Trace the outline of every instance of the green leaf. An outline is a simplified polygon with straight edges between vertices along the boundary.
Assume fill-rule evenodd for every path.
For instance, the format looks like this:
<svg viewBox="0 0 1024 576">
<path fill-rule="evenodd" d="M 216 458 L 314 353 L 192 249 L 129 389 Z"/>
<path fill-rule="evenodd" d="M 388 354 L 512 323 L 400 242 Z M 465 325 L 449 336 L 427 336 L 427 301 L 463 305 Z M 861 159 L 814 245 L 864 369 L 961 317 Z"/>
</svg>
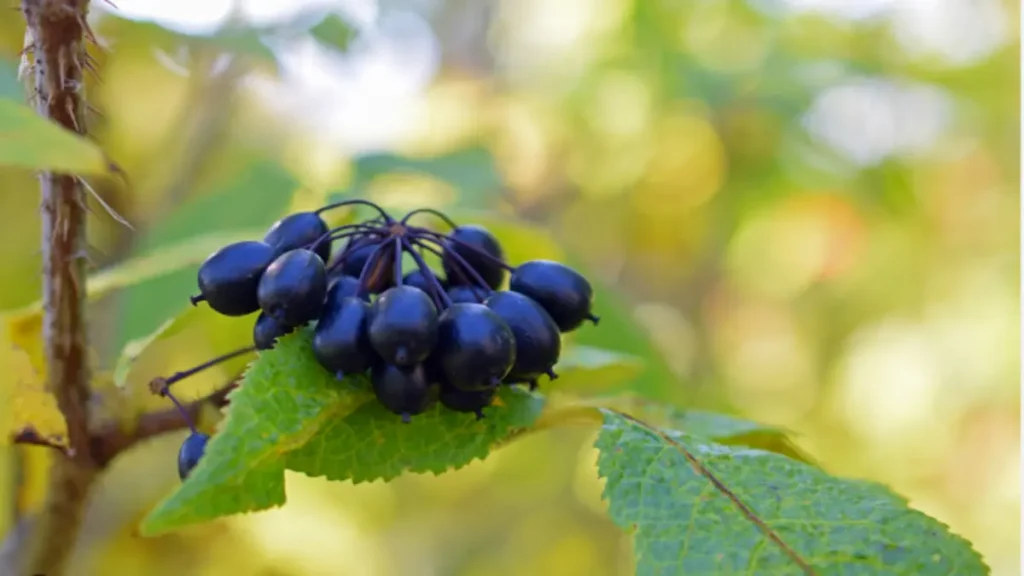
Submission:
<svg viewBox="0 0 1024 576">
<path fill-rule="evenodd" d="M 787 430 L 723 414 L 697 410 L 680 410 L 672 407 L 664 408 L 663 418 L 667 420 L 667 427 L 684 431 L 692 435 L 713 439 L 722 444 L 755 448 L 784 455 L 793 459 L 813 464 L 813 459 L 788 439 L 793 433 Z"/>
<path fill-rule="evenodd" d="M 540 386 L 553 391 L 592 395 L 609 392 L 627 385 L 643 372 L 644 362 L 635 356 L 595 347 L 576 345 L 571 345 L 564 348 L 559 361 L 554 369 L 559 377 L 549 384 L 542 382 Z"/>
<path fill-rule="evenodd" d="M 23 100 L 25 96 L 25 86 L 18 80 L 17 65 L 15 62 L 4 59 L 0 59 L 0 99 L 5 99 L 15 101 Z"/>
<path fill-rule="evenodd" d="M 231 514 L 260 510 L 284 504 L 283 477 L 285 452 L 303 444 L 328 420 L 342 418 L 366 399 L 366 394 L 349 382 L 339 383 L 313 360 L 309 330 L 304 330 L 281 339 L 275 349 L 262 353 L 245 374 L 242 385 L 229 395 L 230 404 L 220 430 L 213 436 L 201 461 L 184 483 L 153 510 L 142 523 L 141 532 L 145 535 L 154 535 Z"/>
<path fill-rule="evenodd" d="M 116 290 L 132 286 L 176 272 L 184 268 L 190 268 L 199 265 L 212 253 L 228 244 L 260 237 L 266 231 L 262 228 L 231 232 L 219 232 L 187 238 L 179 242 L 170 243 L 148 253 L 131 258 L 91 276 L 88 281 L 90 299 L 107 295 Z"/>
<path fill-rule="evenodd" d="M 287 468 L 312 476 L 322 476 L 332 480 L 351 480 L 355 483 L 392 479 L 406 472 L 439 474 L 448 470 L 461 468 L 476 459 L 484 459 L 492 449 L 534 422 L 543 408 L 543 398 L 516 387 L 502 387 L 494 405 L 485 409 L 485 418 L 478 420 L 474 415 L 447 410 L 438 404 L 424 413 L 413 417 L 411 423 L 404 425 L 396 415 L 386 410 L 377 401 L 369 401 L 346 417 L 331 420 L 308 444 L 288 454 Z"/>
<path fill-rule="evenodd" d="M 356 31 L 353 26 L 336 13 L 331 12 L 327 14 L 316 24 L 310 28 L 309 32 L 311 36 L 320 42 L 338 51 L 345 51 L 356 36 Z"/>
<path fill-rule="evenodd" d="M 659 427 L 682 431 L 692 435 L 710 439 L 722 444 L 755 448 L 780 454 L 806 463 L 815 464 L 814 459 L 793 443 L 789 438 L 795 434 L 791 431 L 728 415 L 709 411 L 682 409 L 668 404 L 653 402 L 637 396 L 625 395 L 601 398 L 577 403 L 582 406 L 614 409 L 638 416 L 648 423 Z"/>
<path fill-rule="evenodd" d="M 73 174 L 103 174 L 112 171 L 112 166 L 103 153 L 95 144 L 39 115 L 31 108 L 12 99 L 0 99 L 0 165 L 12 166 L 34 170 L 50 170 Z"/>
<path fill-rule="evenodd" d="M 160 354 L 177 344 L 177 338 L 187 338 L 190 343 L 201 341 L 206 344 L 211 357 L 216 357 L 251 345 L 253 317 L 228 317 L 218 314 L 204 306 L 196 307 L 186 304 L 182 311 L 146 336 L 128 342 L 122 349 L 116 362 L 113 377 L 115 387 L 135 390 L 147 386 L 154 375 L 143 369 L 135 370 L 136 362 L 149 354 Z M 232 374 L 238 374 L 243 366 L 252 360 L 251 354 L 246 354 L 235 359 L 219 363 L 218 368 Z"/>
<path fill-rule="evenodd" d="M 951 533 L 945 525 L 907 506 L 907 502 L 880 484 L 835 478 L 816 468 L 770 452 L 723 446 L 684 432 L 658 430 L 615 411 L 603 410 L 603 426 L 597 440 L 599 473 L 606 481 L 604 496 L 608 501 L 610 516 L 617 525 L 633 533 L 637 576 L 660 574 L 877 574 L 965 576 L 990 573 L 969 542 Z M 720 488 L 709 478 L 712 473 Z"/>
<path fill-rule="evenodd" d="M 269 226 L 287 210 L 298 184 L 286 170 L 270 162 L 255 161 L 230 180 L 177 209 L 167 217 L 160 220 L 146 235 L 139 239 L 138 258 L 157 252 L 169 245 L 184 242 L 213 230 L 248 234 L 246 240 L 261 239 Z M 161 278 L 134 285 L 124 295 L 118 329 L 113 345 L 117 350 L 128 342 L 156 330 L 165 319 L 176 313 L 189 294 L 196 291 L 196 273 L 201 259 Z M 204 256 L 223 246 L 226 242 L 211 248 Z"/>
<path fill-rule="evenodd" d="M 124 387 L 128 379 L 129 372 L 137 359 L 143 353 L 155 342 L 178 334 L 195 315 L 194 308 L 191 307 L 167 321 L 152 333 L 144 337 L 130 341 L 123 348 L 114 368 L 113 376 L 114 384 L 118 387 Z"/>
<path fill-rule="evenodd" d="M 274 33 L 276 29 L 245 26 L 241 27 L 233 24 L 207 34 L 192 34 L 168 29 L 154 22 L 122 18 L 114 14 L 106 15 L 111 33 L 127 44 L 135 44 L 159 49 L 172 54 L 185 46 L 201 51 L 206 50 L 228 53 L 251 58 L 256 62 L 268 65 L 276 73 L 279 66 L 277 55 L 263 42 L 262 37 Z"/>
</svg>

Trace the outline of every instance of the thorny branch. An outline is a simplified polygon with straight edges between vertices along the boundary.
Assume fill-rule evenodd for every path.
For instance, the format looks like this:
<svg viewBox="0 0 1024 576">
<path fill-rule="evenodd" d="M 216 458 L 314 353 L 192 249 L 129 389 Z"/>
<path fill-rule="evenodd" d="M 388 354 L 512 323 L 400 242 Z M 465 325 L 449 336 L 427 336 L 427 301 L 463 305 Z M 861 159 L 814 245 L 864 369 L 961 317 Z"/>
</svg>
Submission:
<svg viewBox="0 0 1024 576">
<path fill-rule="evenodd" d="M 91 455 L 97 466 L 104 467 L 118 455 L 139 443 L 162 434 L 188 428 L 188 423 L 176 408 L 145 413 L 127 430 L 120 422 L 114 421 L 105 422 L 91 430 L 89 440 Z M 65 438 L 58 436 L 45 436 L 32 427 L 28 426 L 13 434 L 11 441 L 16 444 L 42 446 L 51 448 L 67 456 L 69 451 Z M 238 382 L 234 381 L 205 396 L 186 405 L 186 412 L 193 423 L 198 420 L 204 407 L 222 408 L 228 404 L 227 395 L 238 386 Z"/>
<path fill-rule="evenodd" d="M 67 449 L 63 456 L 55 459 L 49 477 L 46 499 L 21 566 L 22 573 L 60 576 L 64 571 L 80 526 L 86 500 L 100 468 L 91 453 L 88 408 L 90 371 L 87 350 L 85 319 L 85 290 L 86 202 L 77 175 L 45 172 L 39 175 L 42 201 L 43 333 L 48 388 L 53 394 L 66 422 L 68 432 Z M 84 120 L 83 69 L 86 58 L 85 41 L 92 36 L 86 20 L 88 0 L 22 0 L 22 12 L 27 25 L 26 39 L 37 112 L 66 129 L 84 135 L 86 131 Z"/>
</svg>

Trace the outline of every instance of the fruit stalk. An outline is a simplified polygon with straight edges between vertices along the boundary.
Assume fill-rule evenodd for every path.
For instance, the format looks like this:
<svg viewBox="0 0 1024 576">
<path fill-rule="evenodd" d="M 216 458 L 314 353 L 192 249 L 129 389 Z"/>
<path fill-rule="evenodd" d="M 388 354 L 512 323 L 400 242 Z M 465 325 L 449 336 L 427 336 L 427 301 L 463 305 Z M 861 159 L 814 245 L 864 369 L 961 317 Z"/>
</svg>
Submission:
<svg viewBox="0 0 1024 576">
<path fill-rule="evenodd" d="M 414 216 L 421 214 L 429 214 L 439 219 L 449 226 L 449 228 L 454 229 L 458 227 L 456 223 L 449 217 L 445 214 L 435 209 L 429 208 L 419 208 L 411 211 L 404 216 L 400 222 L 402 225 L 406 225 Z"/>
<path fill-rule="evenodd" d="M 411 243 L 406 239 L 402 239 L 402 246 L 405 251 L 410 254 L 421 271 L 426 275 L 430 282 L 433 294 L 437 301 L 439 310 L 449 308 L 453 303 L 421 255 L 416 251 Z"/>
<path fill-rule="evenodd" d="M 67 424 L 68 451 L 53 460 L 44 506 L 38 517 L 21 573 L 54 576 L 63 574 L 80 528 L 86 498 L 100 470 L 91 454 L 88 410 L 90 372 L 88 360 L 85 321 L 86 198 L 78 176 L 44 171 L 39 176 L 42 200 L 43 332 L 48 390 L 52 392 Z M 38 113 L 65 128 L 79 134 L 85 134 L 83 67 L 87 58 L 85 42 L 91 35 L 86 20 L 88 0 L 21 0 L 31 44 L 26 54 L 30 59 L 35 91 L 35 105 Z"/>
<path fill-rule="evenodd" d="M 514 272 L 515 268 L 502 260 L 491 255 L 475 247 L 449 235 L 441 234 L 428 229 L 414 228 L 413 232 L 422 237 L 419 239 L 427 239 L 443 247 L 443 241 L 447 240 L 461 247 L 466 249 L 496 265 L 510 272 Z"/>
<path fill-rule="evenodd" d="M 474 290 L 479 289 L 483 292 L 485 296 L 492 291 L 486 282 L 472 266 L 468 264 L 463 257 L 453 252 L 450 252 L 451 256 L 455 259 L 458 264 L 457 271 L 468 276 L 471 282 L 469 283 Z M 439 250 L 426 243 L 427 241 L 437 243 L 435 239 L 421 237 L 414 240 L 412 244 L 443 258 L 443 253 Z"/>
</svg>

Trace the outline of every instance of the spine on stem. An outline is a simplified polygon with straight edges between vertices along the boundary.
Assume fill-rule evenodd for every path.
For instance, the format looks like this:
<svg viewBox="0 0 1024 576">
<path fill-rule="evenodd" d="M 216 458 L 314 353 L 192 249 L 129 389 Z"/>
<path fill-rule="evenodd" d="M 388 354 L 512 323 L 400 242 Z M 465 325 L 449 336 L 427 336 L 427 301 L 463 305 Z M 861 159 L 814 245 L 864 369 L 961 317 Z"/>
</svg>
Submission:
<svg viewBox="0 0 1024 576">
<path fill-rule="evenodd" d="M 83 188 L 77 175 L 45 172 L 39 175 L 42 200 L 43 332 L 48 388 L 54 395 L 67 424 L 68 452 L 55 459 L 51 469 L 45 502 L 38 519 L 23 566 L 23 573 L 56 576 L 63 574 L 77 538 L 89 492 L 99 469 L 91 453 L 88 408 L 90 375 L 87 350 L 85 319 L 85 294 L 86 201 Z M 86 20 L 88 0 L 22 0 L 21 8 L 26 21 L 30 46 L 26 46 L 34 83 L 34 103 L 39 114 L 75 133 L 86 134 L 83 71 L 87 58 L 85 43 L 90 34 Z"/>
</svg>

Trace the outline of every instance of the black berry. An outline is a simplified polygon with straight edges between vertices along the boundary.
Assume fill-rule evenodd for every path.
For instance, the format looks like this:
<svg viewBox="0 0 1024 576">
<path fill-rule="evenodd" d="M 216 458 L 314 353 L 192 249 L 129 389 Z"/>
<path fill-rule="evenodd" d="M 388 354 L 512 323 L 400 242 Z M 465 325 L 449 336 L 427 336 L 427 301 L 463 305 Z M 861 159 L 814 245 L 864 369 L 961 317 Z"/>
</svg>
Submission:
<svg viewBox="0 0 1024 576">
<path fill-rule="evenodd" d="M 283 254 L 273 261 L 260 280 L 257 293 L 260 309 L 280 323 L 290 326 L 300 326 L 319 317 L 327 292 L 327 279 L 323 261 L 314 253 L 305 249 L 296 249 Z"/>
<path fill-rule="evenodd" d="M 413 286 L 423 291 L 429 295 L 433 295 L 436 288 L 435 284 L 428 275 L 418 268 L 406 274 L 403 278 L 403 285 Z M 444 278 L 437 278 L 431 271 L 430 275 L 437 279 L 437 285 L 442 290 L 448 290 L 448 285 Z"/>
<path fill-rule="evenodd" d="M 426 373 L 421 364 L 410 368 L 402 368 L 383 362 L 376 362 L 371 370 L 371 381 L 376 398 L 385 409 L 402 416 L 403 421 L 409 422 L 411 416 L 422 413 L 431 403 L 430 384 Z"/>
<path fill-rule="evenodd" d="M 447 408 L 454 411 L 476 414 L 478 420 L 484 417 L 483 408 L 489 406 L 497 392 L 497 388 L 492 388 L 476 391 L 467 391 L 458 389 L 453 386 L 442 383 L 438 397 L 441 404 Z"/>
<path fill-rule="evenodd" d="M 368 330 L 370 341 L 374 349 L 385 362 L 402 367 L 410 367 L 424 361 L 435 347 L 438 336 L 438 316 L 436 307 L 428 295 L 421 290 L 411 286 L 397 286 L 389 289 L 382 293 L 374 303 Z"/>
<path fill-rule="evenodd" d="M 370 305 L 363 300 L 350 296 L 340 300 L 329 298 L 323 313 L 315 329 L 312 346 L 316 358 L 323 367 L 340 378 L 346 375 L 362 372 L 368 369 L 376 355 L 370 343 L 367 330 L 368 320 L 370 313 Z"/>
<path fill-rule="evenodd" d="M 359 283 L 358 279 L 347 275 L 337 275 L 330 278 L 328 284 L 327 301 L 334 300 L 339 301 L 346 297 L 354 297 L 359 296 L 366 302 L 370 301 L 369 294 L 363 294 L 360 296 Z"/>
<path fill-rule="evenodd" d="M 263 241 L 272 247 L 278 256 L 286 252 L 300 248 L 307 248 L 330 231 L 327 225 L 315 212 L 300 212 L 284 217 L 273 224 L 266 234 Z M 326 239 L 317 245 L 315 252 L 324 262 L 328 261 L 331 251 L 330 239 Z"/>
<path fill-rule="evenodd" d="M 477 288 L 467 285 L 456 285 L 448 288 L 447 293 L 452 303 L 481 303 L 485 292 L 483 288 Z"/>
<path fill-rule="evenodd" d="M 273 348 L 278 338 L 292 332 L 294 328 L 279 322 L 262 311 L 257 318 L 253 328 L 253 343 L 258 350 L 267 350 Z"/>
<path fill-rule="evenodd" d="M 384 240 L 377 235 L 352 238 L 346 248 L 340 268 L 340 272 L 345 275 L 360 278 L 368 261 Z M 385 246 L 377 253 L 372 266 L 367 272 L 366 277 L 367 290 L 371 293 L 379 293 L 394 285 L 394 274 L 393 270 L 394 258 L 394 250 L 389 241 L 389 245 Z"/>
<path fill-rule="evenodd" d="M 510 290 L 524 295 L 534 300 L 547 311 L 563 333 L 570 332 L 578 328 L 586 319 L 596 323 L 599 319 L 591 313 L 593 291 L 589 282 L 578 272 L 560 263 L 546 260 L 535 260 L 524 263 L 516 268 L 511 277 Z"/>
<path fill-rule="evenodd" d="M 473 282 L 473 276 L 464 270 L 459 258 L 455 258 L 453 254 L 460 256 L 462 261 L 471 266 L 490 288 L 496 289 L 502 285 L 506 271 L 497 263 L 505 257 L 498 241 L 486 228 L 476 225 L 466 225 L 458 227 L 449 234 L 449 239 L 444 240 L 444 253 L 442 263 L 446 276 L 452 284 L 465 284 Z"/>
<path fill-rule="evenodd" d="M 184 440 L 179 450 L 178 457 L 178 471 L 180 479 L 184 481 L 195 467 L 204 454 L 207 444 L 210 439 L 208 435 L 197 432 L 193 432 Z"/>
<path fill-rule="evenodd" d="M 553 366 L 557 363 L 561 350 L 561 338 L 558 327 L 555 322 L 542 306 L 530 298 L 520 293 L 508 291 L 496 291 L 483 303 L 502 319 L 509 327 L 514 335 L 516 355 L 514 364 L 503 380 L 507 383 L 530 383 L 534 388 L 537 379 L 544 373 L 554 378 Z"/>
<path fill-rule="evenodd" d="M 434 353 L 445 380 L 456 388 L 463 390 L 480 390 L 497 386 L 508 373 L 515 361 L 515 340 L 511 329 L 497 314 L 482 304 L 461 303 L 453 305 L 441 314 L 437 329 L 437 347 Z"/>
<path fill-rule="evenodd" d="M 257 291 L 260 279 L 275 258 L 273 249 L 265 243 L 256 241 L 244 241 L 225 246 L 208 257 L 200 267 L 197 276 L 200 295 L 192 298 L 193 303 L 205 300 L 212 309 L 226 316 L 243 316 L 259 310 Z"/>
</svg>

